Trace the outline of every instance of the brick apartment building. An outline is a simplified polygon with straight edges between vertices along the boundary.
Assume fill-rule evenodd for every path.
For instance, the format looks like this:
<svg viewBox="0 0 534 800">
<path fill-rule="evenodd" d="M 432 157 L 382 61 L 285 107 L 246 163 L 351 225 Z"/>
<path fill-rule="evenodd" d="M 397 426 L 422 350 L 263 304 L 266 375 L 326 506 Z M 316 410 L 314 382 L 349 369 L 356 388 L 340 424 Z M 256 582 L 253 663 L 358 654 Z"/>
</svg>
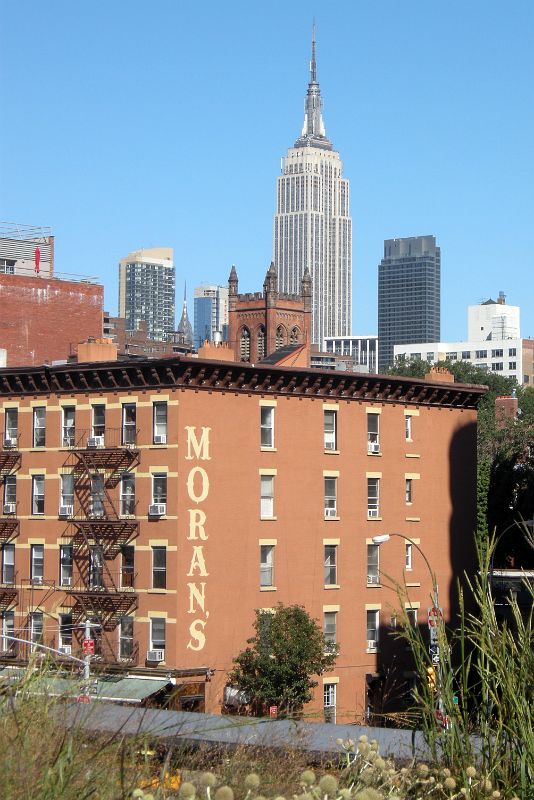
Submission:
<svg viewBox="0 0 534 800">
<path fill-rule="evenodd" d="M 323 677 L 309 710 L 342 722 L 362 718 L 387 671 L 395 645 L 389 633 L 398 599 L 384 575 L 408 585 L 410 617 L 425 625 L 431 587 L 430 573 L 413 542 L 422 548 L 436 571 L 445 618 L 454 613 L 454 578 L 471 565 L 475 511 L 476 407 L 484 389 L 439 381 L 366 375 L 172 357 L 0 370 L 2 442 L 0 465 L 3 487 L 0 526 L 2 553 L 0 592 L 2 662 L 24 662 L 37 640 L 75 656 L 80 654 L 84 620 L 92 619 L 96 654 L 93 665 L 145 676 L 196 674 L 194 708 L 219 711 L 225 706 L 228 669 L 252 632 L 254 609 L 272 609 L 278 602 L 303 604 L 341 648 L 335 669 Z M 373 536 L 400 533 L 385 544 L 375 545 Z M 4 638 L 14 631 L 29 644 L 17 645 Z M 400 676 L 409 681 L 409 666 Z"/>
</svg>

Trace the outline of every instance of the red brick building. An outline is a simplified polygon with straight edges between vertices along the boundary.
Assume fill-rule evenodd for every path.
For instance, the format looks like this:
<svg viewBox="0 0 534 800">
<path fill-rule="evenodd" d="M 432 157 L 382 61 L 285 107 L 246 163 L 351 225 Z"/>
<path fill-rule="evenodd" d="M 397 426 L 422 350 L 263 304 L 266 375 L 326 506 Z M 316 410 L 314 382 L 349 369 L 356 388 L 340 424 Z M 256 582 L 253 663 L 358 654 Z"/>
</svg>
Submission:
<svg viewBox="0 0 534 800">
<path fill-rule="evenodd" d="M 7 349 L 7 366 L 38 365 L 66 359 L 70 353 L 74 352 L 78 343 L 92 337 L 97 338 L 102 336 L 103 285 L 83 281 L 61 280 L 41 275 L 0 274 L 0 303 L 2 310 L 0 321 L 0 347 Z"/>
<path fill-rule="evenodd" d="M 435 381 L 171 357 L 158 360 L 75 364 L 0 370 L 0 421 L 3 433 L 0 461 L 3 489 L 0 535 L 2 550 L 0 593 L 2 662 L 23 662 L 37 641 L 79 657 L 85 620 L 92 620 L 96 654 L 92 666 L 148 676 L 175 675 L 184 692 L 195 693 L 197 708 L 218 712 L 224 708 L 228 669 L 252 632 L 254 609 L 271 610 L 278 602 L 303 604 L 341 648 L 335 669 L 322 678 L 309 712 L 343 721 L 356 721 L 372 710 L 397 646 L 389 633 L 398 601 L 389 579 L 407 583 L 409 599 L 404 603 L 413 621 L 424 625 L 432 586 L 429 572 L 417 548 L 421 547 L 436 572 L 444 615 L 449 620 L 455 609 L 455 578 L 471 565 L 475 509 L 476 410 L 483 388 Z M 397 654 L 401 681 L 409 682 L 411 672 L 402 646 Z M 6 637 L 15 631 L 28 645 L 15 645 Z M 387 544 L 374 544 L 373 538 L 396 533 Z M 196 676 L 194 686 L 183 680 L 184 670 Z"/>
</svg>

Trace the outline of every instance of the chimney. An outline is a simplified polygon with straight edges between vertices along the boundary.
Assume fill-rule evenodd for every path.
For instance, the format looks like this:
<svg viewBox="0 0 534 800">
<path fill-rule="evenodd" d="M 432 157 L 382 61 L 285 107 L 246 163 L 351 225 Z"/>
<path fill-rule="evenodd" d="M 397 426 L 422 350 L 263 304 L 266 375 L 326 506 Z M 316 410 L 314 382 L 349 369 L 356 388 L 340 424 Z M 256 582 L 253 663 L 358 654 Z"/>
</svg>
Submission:
<svg viewBox="0 0 534 800">
<path fill-rule="evenodd" d="M 433 381 L 448 382 L 454 382 L 454 375 L 445 367 L 437 367 L 433 366 L 430 370 L 425 376 L 425 380 Z"/>
</svg>

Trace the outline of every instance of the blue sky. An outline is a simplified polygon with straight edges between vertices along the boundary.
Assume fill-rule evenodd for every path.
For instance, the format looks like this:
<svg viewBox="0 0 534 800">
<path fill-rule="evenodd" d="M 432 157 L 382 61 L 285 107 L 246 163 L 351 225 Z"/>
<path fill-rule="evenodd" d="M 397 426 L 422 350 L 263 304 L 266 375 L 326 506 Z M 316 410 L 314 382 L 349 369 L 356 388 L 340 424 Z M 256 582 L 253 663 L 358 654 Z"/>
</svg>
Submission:
<svg viewBox="0 0 534 800">
<path fill-rule="evenodd" d="M 104 282 L 107 309 L 117 313 L 117 261 L 133 249 L 152 246 L 174 246 L 179 300 L 185 279 L 189 288 L 201 281 L 226 282 L 232 262 L 237 266 L 242 291 L 260 290 L 271 257 L 275 183 L 281 157 L 299 135 L 307 80 L 312 15 L 317 18 L 318 70 L 327 133 L 340 153 L 350 182 L 353 225 L 353 333 L 376 333 L 376 284 L 384 237 L 435 234 L 442 249 L 442 340 L 462 339 L 466 332 L 466 306 L 505 291 L 508 302 L 522 306 L 522 334 L 534 336 L 532 230 L 534 215 L 534 4 L 529 0 L 447 0 L 339 0 L 335 3 L 237 2 L 181 2 L 177 0 L 85 2 L 4 0 L 2 9 L 0 175 L 0 220 L 51 226 L 56 237 L 56 270 L 94 275 Z"/>
</svg>

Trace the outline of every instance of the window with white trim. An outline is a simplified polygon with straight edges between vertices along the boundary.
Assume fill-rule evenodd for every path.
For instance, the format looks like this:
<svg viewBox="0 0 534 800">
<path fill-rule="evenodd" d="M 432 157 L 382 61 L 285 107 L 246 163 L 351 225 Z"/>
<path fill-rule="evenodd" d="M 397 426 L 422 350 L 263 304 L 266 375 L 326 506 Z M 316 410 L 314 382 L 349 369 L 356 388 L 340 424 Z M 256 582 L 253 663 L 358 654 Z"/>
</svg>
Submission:
<svg viewBox="0 0 534 800">
<path fill-rule="evenodd" d="M 380 451 L 380 440 L 379 435 L 380 415 L 375 413 L 367 413 L 367 442 L 368 454 L 378 454 Z"/>
<path fill-rule="evenodd" d="M 60 545 L 60 586 L 69 586 L 72 584 L 73 564 L 73 545 Z"/>
<path fill-rule="evenodd" d="M 136 420 L 136 403 L 128 403 L 122 405 L 122 445 L 134 445 L 136 442 L 137 431 Z"/>
<path fill-rule="evenodd" d="M 337 683 L 325 683 L 323 687 L 323 696 L 324 718 L 324 723 L 336 723 L 336 693 Z"/>
<path fill-rule="evenodd" d="M 326 652 L 332 652 L 335 648 L 337 641 L 337 611 L 325 611 L 323 614 L 323 632 L 325 643 Z"/>
<path fill-rule="evenodd" d="M 165 651 L 166 641 L 166 618 L 152 617 L 150 621 L 150 650 L 161 650 Z"/>
<path fill-rule="evenodd" d="M 369 610 L 366 612 L 367 626 L 367 650 L 376 650 L 378 646 L 379 630 L 379 610 Z"/>
<path fill-rule="evenodd" d="M 337 585 L 337 545 L 324 545 L 324 585 Z"/>
<path fill-rule="evenodd" d="M 337 412 L 334 410 L 324 410 L 324 449 L 333 451 L 337 450 Z"/>
<path fill-rule="evenodd" d="M 415 628 L 417 625 L 417 608 L 413 607 L 406 607 L 405 611 L 408 623 L 410 626 Z"/>
<path fill-rule="evenodd" d="M 407 441 L 411 441 L 412 439 L 412 415 L 405 415 L 405 440 Z"/>
<path fill-rule="evenodd" d="M 274 476 L 270 475 L 260 475 L 260 517 L 263 519 L 274 518 Z"/>
<path fill-rule="evenodd" d="M 371 544 L 367 544 L 367 585 L 376 585 L 380 583 L 379 566 L 379 545 Z"/>
<path fill-rule="evenodd" d="M 125 615 L 120 619 L 119 636 L 119 659 L 128 660 L 133 657 L 134 649 L 134 617 L 131 615 Z"/>
<path fill-rule="evenodd" d="M 72 646 L 73 617 L 71 613 L 61 613 L 59 616 L 59 628 L 58 647 L 65 647 Z"/>
<path fill-rule="evenodd" d="M 16 446 L 18 442 L 18 408 L 9 408 L 5 410 L 5 427 L 4 442 L 10 446 Z"/>
<path fill-rule="evenodd" d="M 157 589 L 166 589 L 167 557 L 167 550 L 166 546 L 152 546 L 152 588 Z"/>
<path fill-rule="evenodd" d="M 9 638 L 15 635 L 15 614 L 14 610 L 7 610 L 2 612 L 2 636 L 0 648 L 1 652 L 6 653 L 15 650 L 17 643 Z"/>
<path fill-rule="evenodd" d="M 17 500 L 17 490 L 16 475 L 10 475 L 4 476 L 4 513 L 15 513 Z"/>
<path fill-rule="evenodd" d="M 405 543 L 405 570 L 412 570 L 412 543 Z"/>
<path fill-rule="evenodd" d="M 367 478 L 367 516 L 370 518 L 375 518 L 380 516 L 380 479 L 376 477 Z"/>
<path fill-rule="evenodd" d="M 90 511 L 92 517 L 97 518 L 103 518 L 105 515 L 105 502 L 104 475 L 101 473 L 95 473 L 91 476 L 90 491 L 90 498 L 91 502 Z"/>
<path fill-rule="evenodd" d="M 2 547 L 2 584 L 7 586 L 14 585 L 15 581 L 15 544 L 4 544 Z"/>
<path fill-rule="evenodd" d="M 76 410 L 74 406 L 64 406 L 62 409 L 62 447 L 73 447 L 75 444 L 75 412 Z"/>
<path fill-rule="evenodd" d="M 44 447 L 46 442 L 46 407 L 33 407 L 33 447 Z"/>
<path fill-rule="evenodd" d="M 123 545 L 121 548 L 121 579 L 120 583 L 121 587 L 133 588 L 134 584 L 135 568 L 135 549 L 133 545 Z"/>
<path fill-rule="evenodd" d="M 102 404 L 97 404 L 92 406 L 92 437 L 105 437 L 105 421 L 106 407 Z"/>
<path fill-rule="evenodd" d="M 324 514 L 325 518 L 333 517 L 337 517 L 337 477 L 324 477 Z"/>
<path fill-rule="evenodd" d="M 153 405 L 153 444 L 167 444 L 167 439 L 168 409 L 167 402 L 155 402 Z"/>
<path fill-rule="evenodd" d="M 260 545 L 260 587 L 274 587 L 274 559 L 275 545 Z"/>
<path fill-rule="evenodd" d="M 72 514 L 74 503 L 74 477 L 73 473 L 62 473 L 60 476 L 60 508 L 69 508 L 71 509 L 70 513 Z"/>
<path fill-rule="evenodd" d="M 127 472 L 121 477 L 120 496 L 120 512 L 122 516 L 131 516 L 135 515 L 135 473 Z"/>
<path fill-rule="evenodd" d="M 272 448 L 274 447 L 274 414 L 275 408 L 261 405 L 260 410 L 260 441 L 261 447 Z"/>
<path fill-rule="evenodd" d="M 40 515 L 44 514 L 45 508 L 45 475 L 32 475 L 32 515 Z"/>
<path fill-rule="evenodd" d="M 30 632 L 32 645 L 31 650 L 33 652 L 38 649 L 34 645 L 42 643 L 43 639 L 44 626 L 43 621 L 43 612 L 32 612 L 30 615 Z"/>
<path fill-rule="evenodd" d="M 413 491 L 413 480 L 410 478 L 405 478 L 405 501 L 408 505 L 412 503 Z"/>
<path fill-rule="evenodd" d="M 167 473 L 154 473 L 152 477 L 152 504 L 167 504 Z"/>
</svg>

